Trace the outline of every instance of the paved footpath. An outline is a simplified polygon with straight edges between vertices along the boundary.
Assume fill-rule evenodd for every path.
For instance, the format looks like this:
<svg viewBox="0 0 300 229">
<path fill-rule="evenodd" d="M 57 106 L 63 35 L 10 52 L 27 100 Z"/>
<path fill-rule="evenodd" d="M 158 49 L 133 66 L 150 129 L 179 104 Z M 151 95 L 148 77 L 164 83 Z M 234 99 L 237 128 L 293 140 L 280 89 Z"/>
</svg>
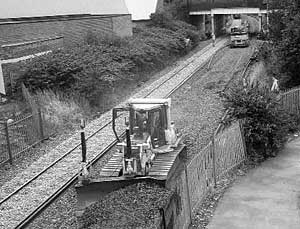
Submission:
<svg viewBox="0 0 300 229">
<path fill-rule="evenodd" d="M 242 177 L 229 188 L 220 201 L 213 217 L 207 229 L 300 229 L 300 141 L 300 137 L 287 144 L 284 150 L 276 157 L 268 160 L 253 170 L 250 170 L 246 176 Z"/>
</svg>

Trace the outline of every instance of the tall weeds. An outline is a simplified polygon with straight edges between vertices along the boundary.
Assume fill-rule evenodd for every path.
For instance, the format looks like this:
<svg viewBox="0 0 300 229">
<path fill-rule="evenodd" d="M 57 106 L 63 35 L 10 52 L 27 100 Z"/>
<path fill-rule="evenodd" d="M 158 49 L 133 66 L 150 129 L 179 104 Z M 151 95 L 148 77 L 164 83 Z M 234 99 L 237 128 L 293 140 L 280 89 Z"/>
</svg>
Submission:
<svg viewBox="0 0 300 229">
<path fill-rule="evenodd" d="M 90 106 L 87 100 L 81 97 L 76 98 L 74 95 L 68 95 L 61 92 L 55 92 L 51 90 L 46 90 L 42 91 L 37 91 L 34 96 L 41 110 L 44 117 L 44 121 L 52 126 L 53 130 L 55 127 L 55 131 L 68 129 L 72 129 L 79 125 L 80 119 L 85 119 L 90 116 L 91 112 Z"/>
</svg>

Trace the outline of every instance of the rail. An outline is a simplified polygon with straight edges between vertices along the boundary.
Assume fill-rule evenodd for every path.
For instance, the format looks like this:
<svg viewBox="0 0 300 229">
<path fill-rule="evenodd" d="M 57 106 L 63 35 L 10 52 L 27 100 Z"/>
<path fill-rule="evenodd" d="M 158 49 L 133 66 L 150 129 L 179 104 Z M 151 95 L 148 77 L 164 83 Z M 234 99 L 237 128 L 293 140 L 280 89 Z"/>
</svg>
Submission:
<svg viewBox="0 0 300 229">
<path fill-rule="evenodd" d="M 35 218 L 50 204 L 63 192 L 68 188 L 75 182 L 77 178 L 77 173 L 66 183 L 42 203 L 23 220 L 18 224 L 16 228 L 23 228 L 31 222 Z M 79 148 L 80 144 L 78 144 L 67 152 L 60 158 L 58 159 L 30 180 L 28 180 L 25 184 L 21 186 L 12 193 L 3 199 L 0 204 L 2 204 L 13 196 L 25 187 L 42 175 L 47 171 L 54 166 L 64 158 L 71 154 L 75 149 Z M 197 57 L 187 63 L 184 68 L 179 69 L 172 74 L 166 79 L 165 79 L 156 86 L 155 85 L 155 90 L 153 89 L 148 92 L 144 97 L 148 97 L 158 91 L 159 88 L 161 88 L 160 90 L 164 91 L 163 87 L 167 82 L 176 77 L 189 65 L 197 60 Z M 176 83 L 168 93 L 166 93 L 164 97 L 168 97 L 172 94 L 186 82 L 190 78 L 198 71 L 204 69 L 207 62 L 207 60 L 202 66 L 198 67 L 191 72 L 185 77 L 180 76 L 180 84 Z M 118 142 L 114 141 L 106 148 L 95 158 L 87 165 L 90 166 L 103 157 L 103 156 Z M 89 140 L 107 126 L 111 124 L 111 121 L 109 121 L 92 134 L 86 138 Z M 204 48 L 203 51 L 205 54 L 209 50 L 210 46 Z"/>
</svg>

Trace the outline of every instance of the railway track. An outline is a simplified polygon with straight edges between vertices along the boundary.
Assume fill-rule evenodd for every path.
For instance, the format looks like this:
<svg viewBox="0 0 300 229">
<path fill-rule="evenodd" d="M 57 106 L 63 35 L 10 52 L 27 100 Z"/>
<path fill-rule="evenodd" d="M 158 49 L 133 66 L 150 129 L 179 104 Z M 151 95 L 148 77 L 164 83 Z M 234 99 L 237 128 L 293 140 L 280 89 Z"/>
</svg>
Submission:
<svg viewBox="0 0 300 229">
<path fill-rule="evenodd" d="M 41 171 L 37 173 L 30 179 L 0 200 L 0 209 L 1 213 L 0 220 L 0 228 L 23 228 L 29 223 L 41 212 L 48 206 L 65 190 L 76 180 L 81 159 L 81 153 L 80 144 L 77 143 L 73 148 L 53 161 Z M 175 69 L 166 76 L 161 78 L 153 83 L 147 88 L 133 96 L 135 97 L 146 97 L 157 98 L 168 97 L 188 80 L 196 72 L 205 67 L 207 61 L 213 54 L 217 50 L 225 44 L 225 40 L 220 40 L 213 49 L 209 46 L 205 48 L 198 54 L 188 59 L 186 64 Z M 86 132 L 89 148 L 92 148 L 92 151 L 88 150 L 89 158 L 94 158 L 89 162 L 89 166 L 94 163 L 106 154 L 116 143 L 116 141 L 111 126 L 111 114 L 108 112 L 101 117 L 101 123 L 106 123 L 101 125 L 94 125 L 95 122 L 92 122 Z M 16 202 L 21 204 L 18 206 L 11 206 Z M 80 143 L 79 137 L 74 139 Z M 26 197 L 31 192 L 31 198 Z M 118 130 L 122 134 L 122 127 Z M 119 119 L 122 123 L 124 121 Z M 40 194 L 42 191 L 43 195 Z M 32 191 L 37 193 L 32 193 Z"/>
</svg>

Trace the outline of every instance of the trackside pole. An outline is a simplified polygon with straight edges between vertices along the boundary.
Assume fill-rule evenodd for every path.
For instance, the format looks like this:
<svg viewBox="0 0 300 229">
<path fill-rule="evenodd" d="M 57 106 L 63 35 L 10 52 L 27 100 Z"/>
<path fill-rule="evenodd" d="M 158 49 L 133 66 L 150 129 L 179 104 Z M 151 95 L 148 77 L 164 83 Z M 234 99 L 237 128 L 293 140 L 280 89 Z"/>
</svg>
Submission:
<svg viewBox="0 0 300 229">
<path fill-rule="evenodd" d="M 82 155 L 82 162 L 85 163 L 86 163 L 86 145 L 85 134 L 84 130 L 85 126 L 85 121 L 83 120 L 81 120 L 81 126 L 80 124 L 81 130 L 81 139 Z"/>
<path fill-rule="evenodd" d="M 215 39 L 216 41 L 215 32 L 215 24 L 214 19 L 214 15 L 212 12 L 211 17 L 211 24 L 212 28 L 211 26 L 211 32 L 213 43 L 213 47 L 215 47 Z"/>
<path fill-rule="evenodd" d="M 82 157 L 82 166 L 81 175 L 79 175 L 80 182 L 83 183 L 83 182 L 85 183 L 87 182 L 88 184 L 88 177 L 89 173 L 87 169 L 87 157 L 86 142 L 84 129 L 85 127 L 85 122 L 82 118 L 80 126 L 81 128 L 80 134 L 81 132 L 81 139 Z"/>
</svg>

